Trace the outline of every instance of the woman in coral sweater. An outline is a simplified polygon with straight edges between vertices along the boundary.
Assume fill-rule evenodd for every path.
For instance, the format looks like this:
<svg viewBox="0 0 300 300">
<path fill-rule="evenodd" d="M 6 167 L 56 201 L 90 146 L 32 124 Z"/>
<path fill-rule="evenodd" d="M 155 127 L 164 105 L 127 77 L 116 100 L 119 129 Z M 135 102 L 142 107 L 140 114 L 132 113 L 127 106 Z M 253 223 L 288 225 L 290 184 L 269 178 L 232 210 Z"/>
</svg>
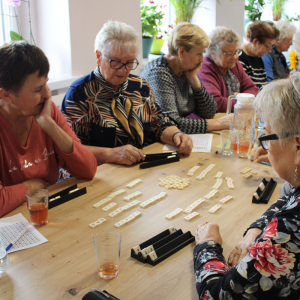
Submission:
<svg viewBox="0 0 300 300">
<path fill-rule="evenodd" d="M 5 45 L 0 48 L 0 163 L 0 216 L 9 212 L 25 201 L 25 192 L 30 189 L 43 189 L 57 182 L 59 175 L 59 167 L 66 169 L 70 174 L 78 178 L 91 179 L 95 176 L 97 165 L 95 157 L 87 148 L 82 145 L 67 123 L 63 115 L 51 100 L 51 92 L 47 85 L 49 68 L 49 62 L 44 53 L 37 47 L 22 41 Z"/>
</svg>

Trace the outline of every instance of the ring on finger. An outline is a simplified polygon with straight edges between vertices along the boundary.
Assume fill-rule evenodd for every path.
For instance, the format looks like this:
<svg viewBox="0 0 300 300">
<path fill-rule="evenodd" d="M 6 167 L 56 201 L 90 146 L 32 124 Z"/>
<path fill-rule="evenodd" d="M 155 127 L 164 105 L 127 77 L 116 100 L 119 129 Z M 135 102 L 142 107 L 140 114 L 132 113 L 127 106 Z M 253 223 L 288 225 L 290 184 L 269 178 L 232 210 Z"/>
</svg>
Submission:
<svg viewBox="0 0 300 300">
<path fill-rule="evenodd" d="M 132 162 L 135 162 L 132 160 L 133 158 L 132 154 L 131 157 L 128 159 Z"/>
</svg>

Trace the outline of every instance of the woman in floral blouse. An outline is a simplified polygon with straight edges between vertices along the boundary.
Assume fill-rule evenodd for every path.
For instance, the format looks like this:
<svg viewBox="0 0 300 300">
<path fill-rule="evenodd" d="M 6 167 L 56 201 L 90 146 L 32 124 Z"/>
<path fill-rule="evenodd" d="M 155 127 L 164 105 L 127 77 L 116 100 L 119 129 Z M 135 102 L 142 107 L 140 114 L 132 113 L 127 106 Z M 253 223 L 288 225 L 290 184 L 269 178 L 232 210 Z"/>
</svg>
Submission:
<svg viewBox="0 0 300 300">
<path fill-rule="evenodd" d="M 292 192 L 276 201 L 258 220 L 249 226 L 243 238 L 231 253 L 228 260 L 228 265 L 222 254 L 222 239 L 217 224 L 210 223 L 198 226 L 196 233 L 196 239 L 197 245 L 194 250 L 194 265 L 196 277 L 196 286 L 200 299 L 212 300 L 221 299 L 265 299 L 299 299 L 300 295 L 300 164 L 300 73 L 295 73 L 286 79 L 275 81 L 264 87 L 255 100 L 255 107 L 262 112 L 265 123 L 265 134 L 260 139 L 262 145 L 268 152 L 268 157 L 273 167 L 279 175 L 293 186 Z"/>
</svg>

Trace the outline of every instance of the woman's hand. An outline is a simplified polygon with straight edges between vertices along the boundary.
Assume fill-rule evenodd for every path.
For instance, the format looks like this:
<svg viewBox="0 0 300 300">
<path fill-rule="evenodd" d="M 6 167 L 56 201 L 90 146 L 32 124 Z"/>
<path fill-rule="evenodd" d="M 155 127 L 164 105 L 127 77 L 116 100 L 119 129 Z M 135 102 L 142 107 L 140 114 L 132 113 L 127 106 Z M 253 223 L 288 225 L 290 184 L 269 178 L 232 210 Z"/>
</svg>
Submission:
<svg viewBox="0 0 300 300">
<path fill-rule="evenodd" d="M 178 153 L 186 155 L 189 155 L 191 152 L 193 147 L 193 143 L 191 137 L 188 135 L 183 133 L 179 133 L 174 136 L 174 142 L 177 147 L 179 147 Z"/>
<path fill-rule="evenodd" d="M 126 145 L 124 146 L 118 147 L 110 149 L 106 149 L 109 151 L 107 159 L 104 161 L 107 163 L 115 163 L 120 164 L 131 165 L 137 162 L 143 161 L 145 159 L 144 154 L 141 150 L 131 145 Z"/>
<path fill-rule="evenodd" d="M 266 162 L 269 163 L 268 154 L 269 153 L 265 150 L 260 146 L 261 147 L 251 149 L 250 160 L 258 163 L 262 162 Z"/>
<path fill-rule="evenodd" d="M 186 76 L 193 89 L 197 90 L 201 88 L 202 87 L 199 77 L 198 79 L 198 74 L 202 66 L 202 63 L 201 63 L 198 65 L 193 69 L 185 72 L 186 74 Z"/>
<path fill-rule="evenodd" d="M 50 184 L 40 179 L 29 179 L 31 180 L 24 181 L 23 184 L 30 190 L 40 189 L 44 189 L 48 187 Z"/>
<path fill-rule="evenodd" d="M 261 233 L 261 229 L 255 228 L 251 228 L 253 229 L 249 229 L 247 233 L 242 240 L 238 242 L 236 246 L 231 252 L 228 259 L 228 265 L 232 267 L 236 267 L 237 264 L 248 254 L 249 250 L 250 247 L 257 236 L 257 235 Z"/>
<path fill-rule="evenodd" d="M 45 129 L 47 128 L 49 121 L 52 121 L 51 114 L 52 104 L 52 100 L 50 88 L 47 86 L 46 85 L 47 93 L 47 97 L 45 97 L 44 101 L 44 105 L 40 113 L 39 114 L 34 116 L 36 122 L 41 128 L 42 129 L 46 131 Z"/>
<path fill-rule="evenodd" d="M 207 240 L 218 242 L 222 247 L 222 238 L 219 231 L 219 227 L 217 224 L 213 223 L 204 223 L 206 224 L 201 224 L 199 225 L 197 231 L 196 229 L 195 235 L 196 243 L 198 244 L 205 241 L 209 241 Z"/>
<path fill-rule="evenodd" d="M 232 113 L 230 114 L 220 118 L 214 119 L 209 119 L 207 120 L 208 126 L 208 131 L 214 131 L 218 130 L 229 129 L 230 125 L 229 127 L 230 122 L 232 125 L 234 121 L 234 114 Z"/>
</svg>

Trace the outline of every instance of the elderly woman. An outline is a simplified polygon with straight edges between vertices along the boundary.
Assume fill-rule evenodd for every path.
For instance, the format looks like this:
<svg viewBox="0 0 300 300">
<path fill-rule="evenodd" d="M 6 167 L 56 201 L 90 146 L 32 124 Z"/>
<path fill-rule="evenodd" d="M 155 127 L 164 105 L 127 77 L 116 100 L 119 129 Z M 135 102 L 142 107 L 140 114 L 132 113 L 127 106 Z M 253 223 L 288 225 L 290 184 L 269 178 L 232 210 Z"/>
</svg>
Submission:
<svg viewBox="0 0 300 300">
<path fill-rule="evenodd" d="M 246 73 L 238 60 L 239 54 L 241 54 L 241 50 L 239 50 L 239 39 L 236 33 L 230 29 L 222 26 L 218 26 L 209 35 L 211 41 L 206 53 L 202 67 L 199 73 L 199 78 L 210 95 L 212 95 L 218 104 L 218 112 L 226 112 L 228 96 L 240 93 L 248 93 L 253 94 L 256 96 L 258 92 L 258 88 L 256 86 Z"/>
<path fill-rule="evenodd" d="M 93 179 L 97 166 L 95 158 L 91 152 L 83 146 L 70 128 L 62 114 L 51 100 L 51 93 L 47 85 L 49 68 L 49 62 L 44 53 L 37 47 L 23 41 L 1 46 L 0 51 L 0 158 L 1 163 L 0 176 L 0 216 L 9 212 L 25 201 L 25 192 L 29 190 L 46 188 L 50 185 L 57 182 L 59 175 L 59 167 L 66 169 L 70 174 L 78 178 Z"/>
<path fill-rule="evenodd" d="M 239 57 L 239 60 L 248 76 L 252 79 L 259 89 L 264 85 L 268 83 L 265 67 L 262 58 L 265 54 L 271 50 L 276 38 L 279 36 L 279 31 L 274 25 L 274 23 L 265 21 L 257 21 L 250 25 L 247 35 L 248 42 L 242 46 L 242 53 Z"/>
<path fill-rule="evenodd" d="M 280 177 L 284 179 L 293 186 L 292 192 L 276 201 L 259 219 L 248 227 L 243 238 L 231 253 L 227 262 L 233 269 L 229 269 L 222 254 L 222 239 L 217 225 L 210 223 L 199 226 L 196 232 L 196 239 L 197 245 L 194 250 L 194 261 L 197 290 L 201 299 L 239 299 L 299 299 L 300 285 L 300 233 L 299 229 L 300 221 L 300 178 L 299 174 L 300 158 L 300 137 L 299 133 L 300 123 L 300 73 L 295 73 L 287 79 L 278 80 L 266 85 L 258 95 L 254 103 L 256 108 L 261 111 L 265 122 L 265 134 L 259 138 L 263 147 L 268 153 L 268 157 L 272 165 Z"/>
<path fill-rule="evenodd" d="M 290 71 L 286 61 L 285 56 L 281 53 L 287 51 L 292 43 L 293 37 L 297 29 L 293 24 L 286 20 L 281 20 L 276 23 L 276 28 L 280 31 L 280 35 L 275 41 L 272 47 L 271 52 L 267 53 L 262 57 L 267 75 L 267 79 L 269 82 L 277 79 L 286 78 L 290 73 Z"/>
<path fill-rule="evenodd" d="M 172 31 L 168 40 L 168 45 L 169 53 L 159 58 L 148 63 L 142 72 L 141 77 L 145 78 L 149 83 L 164 113 L 177 123 L 182 131 L 192 134 L 197 133 L 204 133 L 208 131 L 227 128 L 232 116 L 228 116 L 217 119 L 213 119 L 217 109 L 217 104 L 212 96 L 208 93 L 198 77 L 198 73 L 201 68 L 203 60 L 203 54 L 209 43 L 209 39 L 205 32 L 196 25 L 188 23 L 180 23 Z"/>
<path fill-rule="evenodd" d="M 192 141 L 190 137 L 179 130 L 168 118 L 164 117 L 147 82 L 140 77 L 130 74 L 139 64 L 136 58 L 140 45 L 140 37 L 131 26 L 123 23 L 110 21 L 104 25 L 98 34 L 95 41 L 95 50 L 97 66 L 92 73 L 77 80 L 71 85 L 64 98 L 62 105 L 62 110 L 72 128 L 81 140 L 94 154 L 99 163 L 115 163 L 131 165 L 144 159 L 144 154 L 140 149 L 148 143 L 158 141 L 179 147 L 179 153 L 190 154 L 192 147 Z"/>
</svg>

